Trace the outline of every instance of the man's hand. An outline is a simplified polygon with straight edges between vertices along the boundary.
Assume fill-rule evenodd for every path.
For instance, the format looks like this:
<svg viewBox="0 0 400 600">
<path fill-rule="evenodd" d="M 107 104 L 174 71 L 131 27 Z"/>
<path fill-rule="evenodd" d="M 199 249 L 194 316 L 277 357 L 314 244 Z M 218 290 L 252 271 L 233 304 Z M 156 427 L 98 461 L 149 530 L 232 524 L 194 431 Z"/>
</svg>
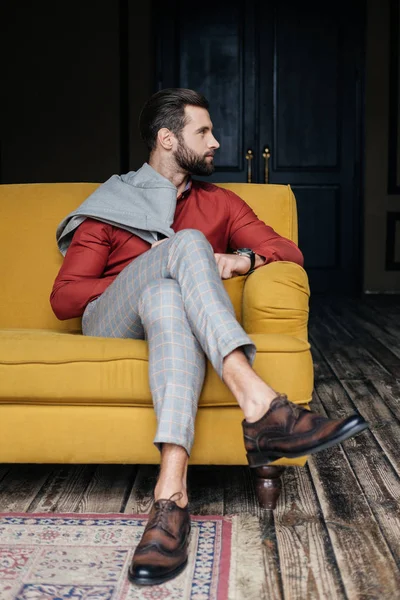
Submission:
<svg viewBox="0 0 400 600">
<path fill-rule="evenodd" d="M 228 279 L 239 275 L 243 275 L 247 273 L 250 269 L 251 261 L 249 257 L 232 254 L 222 254 L 216 253 L 214 254 L 220 275 L 222 279 Z"/>
</svg>

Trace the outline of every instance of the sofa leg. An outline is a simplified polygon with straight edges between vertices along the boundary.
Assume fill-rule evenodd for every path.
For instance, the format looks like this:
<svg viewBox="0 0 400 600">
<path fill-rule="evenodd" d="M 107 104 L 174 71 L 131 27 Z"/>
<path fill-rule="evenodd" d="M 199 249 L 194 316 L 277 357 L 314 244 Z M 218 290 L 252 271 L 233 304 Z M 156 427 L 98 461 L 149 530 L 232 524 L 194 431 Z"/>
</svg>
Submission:
<svg viewBox="0 0 400 600">
<path fill-rule="evenodd" d="M 264 509 L 272 510 L 275 509 L 278 498 L 280 494 L 282 486 L 280 478 L 286 467 L 280 466 L 264 466 L 253 469 L 255 477 L 255 488 L 260 507 Z"/>
</svg>

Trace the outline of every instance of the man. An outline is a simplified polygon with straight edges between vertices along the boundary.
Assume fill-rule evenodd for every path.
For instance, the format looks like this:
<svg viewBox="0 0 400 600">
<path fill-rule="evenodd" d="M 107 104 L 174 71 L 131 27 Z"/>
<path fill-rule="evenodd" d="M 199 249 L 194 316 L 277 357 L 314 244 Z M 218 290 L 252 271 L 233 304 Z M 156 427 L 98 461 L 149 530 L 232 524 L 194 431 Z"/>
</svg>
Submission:
<svg viewBox="0 0 400 600">
<path fill-rule="evenodd" d="M 66 239 L 70 241 L 64 262 L 54 284 L 50 300 L 55 313 L 61 320 L 83 315 L 82 328 L 85 335 L 147 339 L 149 346 L 149 378 L 158 424 L 155 443 L 161 451 L 161 469 L 154 492 L 155 501 L 145 532 L 135 552 L 129 572 L 130 581 L 139 585 L 159 584 L 176 576 L 186 565 L 190 522 L 186 484 L 187 467 L 194 436 L 194 422 L 204 377 L 206 356 L 236 398 L 244 413 L 243 430 L 248 460 L 251 467 L 264 465 L 280 457 L 294 457 L 313 453 L 338 443 L 366 428 L 368 423 L 356 415 L 340 420 L 331 420 L 297 407 L 262 381 L 251 368 L 257 349 L 235 319 L 233 308 L 221 280 L 248 273 L 272 261 L 283 260 L 303 264 L 302 254 L 294 243 L 282 237 L 258 219 L 246 203 L 233 193 L 210 184 L 192 180 L 190 175 L 207 175 L 213 172 L 213 157 L 219 145 L 214 136 L 206 99 L 190 89 L 164 89 L 152 96 L 143 108 L 140 118 L 140 132 L 150 151 L 149 161 L 136 173 L 112 177 L 62 223 L 57 232 L 60 249 Z"/>
</svg>

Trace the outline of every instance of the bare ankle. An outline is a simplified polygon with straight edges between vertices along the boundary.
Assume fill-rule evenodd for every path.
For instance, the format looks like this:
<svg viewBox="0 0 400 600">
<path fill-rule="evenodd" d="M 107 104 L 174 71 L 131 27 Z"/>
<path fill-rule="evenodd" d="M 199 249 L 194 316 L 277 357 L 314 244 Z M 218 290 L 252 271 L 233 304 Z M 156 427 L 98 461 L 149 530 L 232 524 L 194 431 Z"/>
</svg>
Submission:
<svg viewBox="0 0 400 600">
<path fill-rule="evenodd" d="M 265 415 L 269 408 L 269 405 L 267 408 L 264 404 L 263 406 L 254 406 L 250 408 L 247 408 L 244 414 L 246 422 L 250 423 L 254 423 L 260 419 Z"/>
<path fill-rule="evenodd" d="M 172 499 L 179 507 L 184 508 L 188 504 L 188 500 L 186 487 L 181 484 L 169 482 L 165 484 L 157 484 L 154 491 L 154 497 L 155 501 L 163 499 Z"/>
<path fill-rule="evenodd" d="M 184 509 L 188 502 L 186 486 L 188 459 L 188 455 L 185 449 L 181 446 L 173 444 L 163 443 L 161 453 L 161 465 L 160 474 L 154 492 L 155 500 L 165 499 L 169 499 L 176 494 L 180 494 L 180 499 L 179 496 L 173 498 L 177 505 Z"/>
<path fill-rule="evenodd" d="M 250 422 L 254 422 L 263 416 L 267 411 L 272 401 L 277 396 L 276 392 L 263 381 L 256 373 L 249 364 L 244 354 L 241 349 L 237 349 L 230 354 L 224 359 L 223 376 L 224 381 L 234 395 L 243 411 L 246 419 Z"/>
<path fill-rule="evenodd" d="M 266 389 L 262 390 L 261 394 L 256 394 L 256 393 L 252 396 L 246 398 L 243 403 L 242 408 L 246 421 L 251 422 L 257 421 L 264 416 L 269 409 L 272 401 L 276 398 L 277 394 L 273 389 L 266 386 Z"/>
</svg>

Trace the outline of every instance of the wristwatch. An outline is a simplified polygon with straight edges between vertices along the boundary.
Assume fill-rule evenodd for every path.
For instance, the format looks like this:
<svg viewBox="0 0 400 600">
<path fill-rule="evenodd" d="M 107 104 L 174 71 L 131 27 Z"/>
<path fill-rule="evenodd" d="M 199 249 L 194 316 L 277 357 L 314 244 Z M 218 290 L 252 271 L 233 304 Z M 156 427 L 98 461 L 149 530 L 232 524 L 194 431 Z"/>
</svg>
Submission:
<svg viewBox="0 0 400 600">
<path fill-rule="evenodd" d="M 232 252 L 235 254 L 249 257 L 251 262 L 249 271 L 248 271 L 243 275 L 247 275 L 253 272 L 256 269 L 254 269 L 256 257 L 254 251 L 249 248 L 240 248 Z"/>
</svg>

